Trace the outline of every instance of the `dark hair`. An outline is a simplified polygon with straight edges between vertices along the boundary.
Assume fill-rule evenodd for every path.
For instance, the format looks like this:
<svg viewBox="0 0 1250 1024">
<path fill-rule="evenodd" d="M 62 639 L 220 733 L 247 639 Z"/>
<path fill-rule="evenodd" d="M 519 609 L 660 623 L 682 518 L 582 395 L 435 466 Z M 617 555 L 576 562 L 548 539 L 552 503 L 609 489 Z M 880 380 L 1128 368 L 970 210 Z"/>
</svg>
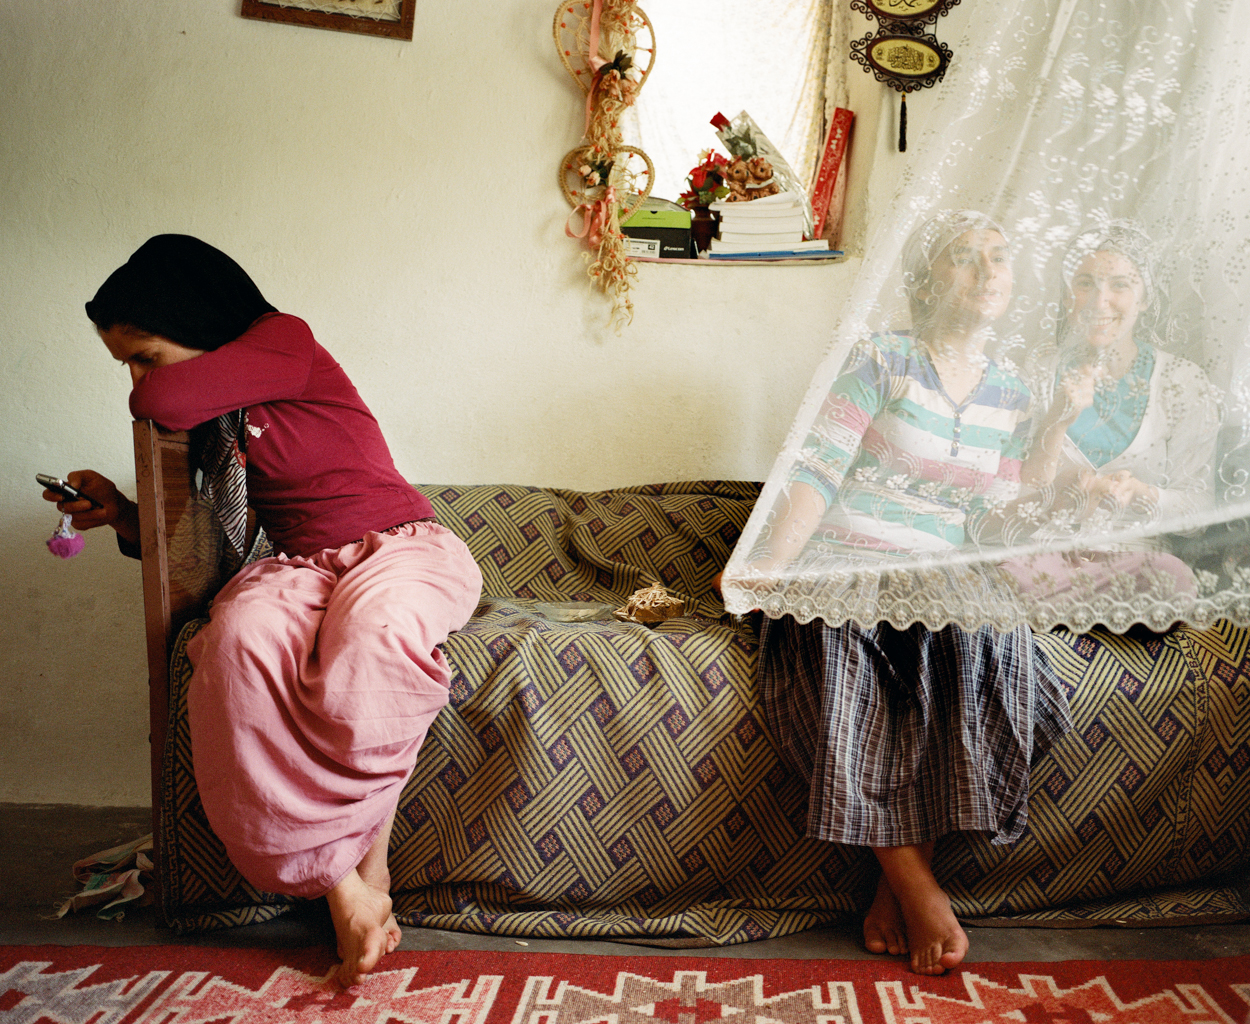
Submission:
<svg viewBox="0 0 1250 1024">
<path fill-rule="evenodd" d="M 123 326 L 163 337 L 185 347 L 208 351 L 216 349 L 240 336 L 259 316 L 277 309 L 267 302 L 247 273 L 225 253 L 190 235 L 164 234 L 152 237 L 137 250 L 125 264 L 112 273 L 85 307 L 88 317 L 101 331 Z"/>
</svg>

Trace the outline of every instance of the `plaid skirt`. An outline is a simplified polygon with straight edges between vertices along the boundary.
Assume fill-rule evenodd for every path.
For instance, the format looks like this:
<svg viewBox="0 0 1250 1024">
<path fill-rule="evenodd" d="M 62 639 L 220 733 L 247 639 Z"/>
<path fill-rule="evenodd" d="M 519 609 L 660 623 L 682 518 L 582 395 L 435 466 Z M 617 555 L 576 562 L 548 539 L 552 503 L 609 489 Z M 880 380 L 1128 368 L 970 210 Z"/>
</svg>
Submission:
<svg viewBox="0 0 1250 1024">
<path fill-rule="evenodd" d="M 1000 844 L 1015 841 L 1026 828 L 1030 762 L 1072 727 L 1064 688 L 1026 626 L 1001 634 L 986 626 L 972 633 L 953 626 L 933 632 L 918 624 L 901 631 L 884 623 L 866 629 L 851 623 L 832 628 L 818 619 L 803 625 L 788 617 L 762 621 L 758 677 L 766 716 L 785 761 L 810 783 L 807 834 L 810 838 L 873 847 L 920 844 L 954 831 L 987 832 Z"/>
</svg>

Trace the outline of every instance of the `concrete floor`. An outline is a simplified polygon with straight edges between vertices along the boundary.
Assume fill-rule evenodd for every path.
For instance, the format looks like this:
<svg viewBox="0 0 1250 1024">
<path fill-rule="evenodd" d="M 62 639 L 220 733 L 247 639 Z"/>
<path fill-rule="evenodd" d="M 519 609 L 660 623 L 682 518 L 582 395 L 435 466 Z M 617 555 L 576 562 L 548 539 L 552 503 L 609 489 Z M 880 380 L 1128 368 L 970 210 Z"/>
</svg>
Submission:
<svg viewBox="0 0 1250 1024">
<path fill-rule="evenodd" d="M 258 925 L 180 938 L 157 926 L 152 908 L 133 909 L 120 921 L 101 921 L 89 912 L 57 919 L 54 908 L 77 889 L 70 872 L 72 862 L 151 831 L 147 808 L 101 808 L 0 804 L 0 877 L 6 880 L 0 892 L 0 945 L 52 944 L 117 946 L 171 944 L 211 947 L 300 947 L 333 942 L 333 931 L 323 905 L 310 904 L 307 909 Z M 1055 929 L 970 928 L 971 950 L 967 961 L 1049 961 L 1079 959 L 1202 959 L 1250 953 L 1250 923 L 1180 928 L 1120 929 L 1107 928 Z M 685 951 L 605 941 L 573 941 L 479 936 L 417 928 L 405 928 L 401 950 L 443 950 L 466 949 L 641 956 L 694 954 L 702 957 L 871 959 L 859 946 L 858 924 L 849 923 L 783 938 L 733 946 Z M 1241 881 L 1250 887 L 1250 874 Z"/>
</svg>

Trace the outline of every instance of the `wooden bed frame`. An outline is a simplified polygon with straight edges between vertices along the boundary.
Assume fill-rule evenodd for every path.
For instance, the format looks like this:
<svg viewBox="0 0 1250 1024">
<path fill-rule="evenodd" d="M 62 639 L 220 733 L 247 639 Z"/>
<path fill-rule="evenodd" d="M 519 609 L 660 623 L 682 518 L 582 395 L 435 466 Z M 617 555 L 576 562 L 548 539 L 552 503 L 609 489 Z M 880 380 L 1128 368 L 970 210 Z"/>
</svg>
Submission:
<svg viewBox="0 0 1250 1024">
<path fill-rule="evenodd" d="M 169 434 L 161 432 L 151 421 L 136 421 L 133 425 L 137 495 L 139 511 L 145 629 L 149 680 L 149 696 L 152 822 L 155 861 L 159 862 L 163 842 L 161 772 L 168 725 L 169 656 L 176 629 L 196 613 L 186 595 L 169 584 L 167 540 L 172 528 L 166 494 L 183 492 L 188 498 L 195 488 L 190 463 L 190 442 L 188 433 Z M 159 869 L 153 876 L 157 912 L 160 917 Z"/>
<path fill-rule="evenodd" d="M 192 590 L 182 585 L 170 565 L 170 541 L 190 502 L 197 493 L 189 432 L 166 432 L 151 421 L 136 421 L 133 425 L 137 495 L 139 513 L 146 648 L 149 676 L 152 823 L 155 859 L 163 856 L 162 769 L 168 728 L 170 655 L 175 640 L 184 623 L 204 614 L 207 604 L 202 587 Z M 152 886 L 160 916 L 160 871 L 156 871 Z"/>
</svg>

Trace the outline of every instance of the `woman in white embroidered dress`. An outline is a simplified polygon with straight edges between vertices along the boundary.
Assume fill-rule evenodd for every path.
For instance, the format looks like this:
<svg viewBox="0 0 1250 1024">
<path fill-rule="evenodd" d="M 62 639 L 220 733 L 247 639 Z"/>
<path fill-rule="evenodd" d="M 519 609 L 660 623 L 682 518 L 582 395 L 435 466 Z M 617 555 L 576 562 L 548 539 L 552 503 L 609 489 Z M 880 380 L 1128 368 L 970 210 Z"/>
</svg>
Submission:
<svg viewBox="0 0 1250 1024">
<path fill-rule="evenodd" d="M 1064 260 L 1064 314 L 1060 324 L 1061 347 L 1054 381 L 1041 399 L 1046 409 L 1022 472 L 1022 483 L 1049 490 L 1052 507 L 1072 510 L 1072 530 L 1132 530 L 1162 518 L 1177 520 L 1211 508 L 1214 496 L 1212 464 L 1220 417 L 1219 398 L 1201 367 L 1159 347 L 1160 300 L 1151 257 L 1154 248 L 1148 236 L 1132 224 L 1118 220 L 1105 229 L 1083 232 L 1070 246 Z M 1136 590 L 1158 588 L 1161 599 L 1196 589 L 1191 569 L 1166 551 L 1165 539 L 1113 540 L 1114 551 L 1102 542 L 1097 552 L 1076 556 L 1052 553 L 1007 563 L 1027 592 L 1058 594 L 1079 583 L 1097 589 L 1132 575 Z"/>
</svg>

